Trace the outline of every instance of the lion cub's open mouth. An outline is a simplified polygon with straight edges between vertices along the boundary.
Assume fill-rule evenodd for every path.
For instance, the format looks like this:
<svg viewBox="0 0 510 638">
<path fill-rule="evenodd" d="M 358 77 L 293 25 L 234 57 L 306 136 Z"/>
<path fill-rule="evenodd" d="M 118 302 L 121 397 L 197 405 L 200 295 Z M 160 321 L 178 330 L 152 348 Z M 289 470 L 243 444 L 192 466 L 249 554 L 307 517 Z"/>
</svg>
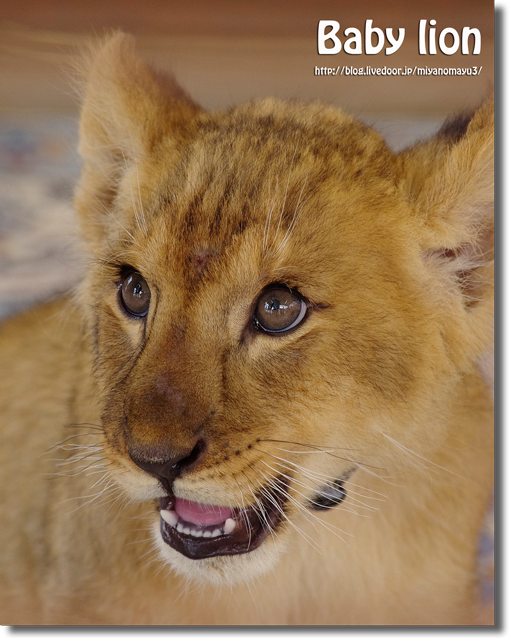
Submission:
<svg viewBox="0 0 510 638">
<path fill-rule="evenodd" d="M 174 549 L 191 559 L 201 559 L 221 555 L 232 555 L 246 553 L 257 548 L 263 541 L 278 525 L 284 516 L 284 505 L 287 499 L 287 483 L 280 479 L 281 488 L 274 490 L 263 488 L 263 493 L 258 496 L 256 505 L 243 508 L 222 507 L 184 500 L 173 496 L 161 498 L 159 502 L 161 521 L 161 534 L 164 541 Z"/>
</svg>

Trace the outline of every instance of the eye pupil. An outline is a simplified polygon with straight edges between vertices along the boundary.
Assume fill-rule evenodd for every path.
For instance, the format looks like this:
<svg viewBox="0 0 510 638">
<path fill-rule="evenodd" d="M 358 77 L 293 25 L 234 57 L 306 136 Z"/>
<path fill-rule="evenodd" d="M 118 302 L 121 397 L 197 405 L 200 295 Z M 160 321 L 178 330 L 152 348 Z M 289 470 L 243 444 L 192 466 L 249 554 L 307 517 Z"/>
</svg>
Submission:
<svg viewBox="0 0 510 638">
<path fill-rule="evenodd" d="M 273 298 L 268 302 L 265 303 L 265 307 L 268 312 L 276 311 L 279 310 L 280 306 L 280 301 L 279 303 L 278 299 Z"/>
<path fill-rule="evenodd" d="M 254 314 L 254 324 L 256 328 L 269 333 L 283 333 L 297 326 L 304 318 L 306 314 L 307 305 L 300 295 L 287 287 L 282 285 L 267 290 L 259 297 Z"/>
<path fill-rule="evenodd" d="M 146 281 L 140 274 L 135 271 L 129 271 L 121 278 L 120 297 L 123 308 L 131 315 L 138 317 L 144 317 L 147 313 L 149 308 L 151 293 L 148 285 Z"/>
</svg>

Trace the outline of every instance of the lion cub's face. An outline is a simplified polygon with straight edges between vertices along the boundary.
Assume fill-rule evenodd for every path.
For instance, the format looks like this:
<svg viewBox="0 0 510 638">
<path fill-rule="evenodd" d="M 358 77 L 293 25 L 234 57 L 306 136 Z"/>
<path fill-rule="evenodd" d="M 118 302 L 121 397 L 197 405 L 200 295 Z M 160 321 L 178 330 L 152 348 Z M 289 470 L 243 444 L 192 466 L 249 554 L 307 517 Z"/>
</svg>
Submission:
<svg viewBox="0 0 510 638">
<path fill-rule="evenodd" d="M 105 452 L 111 463 L 113 476 L 133 499 L 156 501 L 155 538 L 163 556 L 179 571 L 211 580 L 242 580 L 269 568 L 306 510 L 331 507 L 343 500 L 350 475 L 367 467 L 391 468 L 399 464 L 395 440 L 420 452 L 440 443 L 444 427 L 440 417 L 430 424 L 426 412 L 447 399 L 465 364 L 466 340 L 456 345 L 470 318 L 462 294 L 440 249 L 451 246 L 432 240 L 412 194 L 416 178 L 373 132 L 333 108 L 263 100 L 217 116 L 203 113 L 169 80 L 160 80 L 131 56 L 129 40 L 118 37 L 107 42 L 93 60 L 82 120 L 83 177 L 76 201 L 85 234 L 95 258 L 79 295 L 91 329 L 105 436 Z"/>
</svg>

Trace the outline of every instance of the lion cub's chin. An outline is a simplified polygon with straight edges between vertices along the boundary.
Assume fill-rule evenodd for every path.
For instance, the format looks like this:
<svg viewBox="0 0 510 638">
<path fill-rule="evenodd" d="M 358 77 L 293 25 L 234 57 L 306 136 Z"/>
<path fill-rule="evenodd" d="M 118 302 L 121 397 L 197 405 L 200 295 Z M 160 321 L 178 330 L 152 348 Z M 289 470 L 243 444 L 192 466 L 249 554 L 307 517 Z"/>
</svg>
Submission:
<svg viewBox="0 0 510 638">
<path fill-rule="evenodd" d="M 176 573 L 196 582 L 203 583 L 209 583 L 215 586 L 224 585 L 231 585 L 245 582 L 262 575 L 274 567 L 285 548 L 285 542 L 283 538 L 269 537 L 256 549 L 248 553 L 232 556 L 219 556 L 195 560 L 190 559 L 168 546 L 161 537 L 159 521 L 154 524 L 153 531 L 153 537 L 160 556 Z"/>
</svg>

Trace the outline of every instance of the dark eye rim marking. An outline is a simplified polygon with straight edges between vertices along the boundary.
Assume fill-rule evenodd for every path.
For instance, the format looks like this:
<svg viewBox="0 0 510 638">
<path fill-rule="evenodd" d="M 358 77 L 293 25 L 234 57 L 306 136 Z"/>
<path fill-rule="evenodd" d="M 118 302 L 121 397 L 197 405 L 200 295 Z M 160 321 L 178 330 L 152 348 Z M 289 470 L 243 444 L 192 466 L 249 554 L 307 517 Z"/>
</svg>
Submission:
<svg viewBox="0 0 510 638">
<path fill-rule="evenodd" d="M 146 319 L 150 308 L 152 294 L 151 293 L 151 289 L 147 281 L 136 268 L 128 266 L 122 266 L 119 273 L 120 277 L 116 282 L 117 290 L 117 298 L 118 304 L 123 313 L 127 318 L 137 320 Z M 131 275 L 136 275 L 141 278 L 148 288 L 149 294 L 147 302 L 147 307 L 141 312 L 136 312 L 129 307 L 124 297 L 123 292 L 127 280 Z"/>
<path fill-rule="evenodd" d="M 298 290 L 284 283 L 275 282 L 265 287 L 255 300 L 252 315 L 252 324 L 256 331 L 261 332 L 266 335 L 276 337 L 289 334 L 293 332 L 303 324 L 309 316 L 312 305 Z M 263 325 L 257 315 L 258 305 L 263 296 L 274 290 L 285 290 L 297 298 L 301 304 L 300 310 L 297 317 L 286 327 L 279 329 L 271 329 Z"/>
</svg>

